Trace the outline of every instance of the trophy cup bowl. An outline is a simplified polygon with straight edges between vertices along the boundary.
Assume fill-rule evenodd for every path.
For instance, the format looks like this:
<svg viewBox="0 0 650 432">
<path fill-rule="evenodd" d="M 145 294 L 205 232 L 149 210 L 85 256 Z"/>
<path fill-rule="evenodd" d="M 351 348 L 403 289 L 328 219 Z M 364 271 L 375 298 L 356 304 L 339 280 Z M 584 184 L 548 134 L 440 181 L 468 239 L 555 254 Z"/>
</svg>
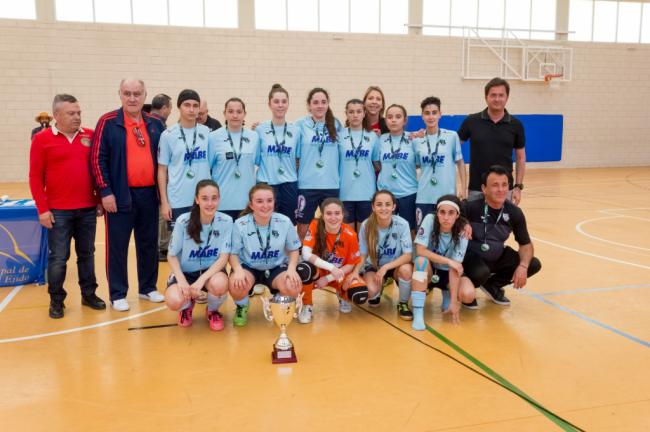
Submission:
<svg viewBox="0 0 650 432">
<path fill-rule="evenodd" d="M 292 297 L 276 294 L 269 299 L 268 297 L 262 297 L 264 316 L 269 321 L 273 321 L 280 329 L 280 335 L 273 345 L 272 358 L 272 363 L 296 363 L 297 359 L 293 345 L 286 332 L 287 327 L 300 312 L 302 308 L 302 294 L 296 299 Z"/>
</svg>

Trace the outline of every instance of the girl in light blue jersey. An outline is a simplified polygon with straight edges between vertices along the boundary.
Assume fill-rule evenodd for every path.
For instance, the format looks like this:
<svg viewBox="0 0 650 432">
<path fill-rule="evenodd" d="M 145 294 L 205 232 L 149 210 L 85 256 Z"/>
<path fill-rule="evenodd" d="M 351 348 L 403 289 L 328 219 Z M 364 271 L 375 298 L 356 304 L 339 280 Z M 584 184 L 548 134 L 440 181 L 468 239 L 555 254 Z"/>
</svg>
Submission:
<svg viewBox="0 0 650 432">
<path fill-rule="evenodd" d="M 340 191 L 340 198 L 343 202 L 345 211 L 345 222 L 353 226 L 356 231 L 362 222 L 369 217 L 372 211 L 371 200 L 376 188 L 376 177 L 375 172 L 379 170 L 379 152 L 378 137 L 374 131 L 368 131 L 363 127 L 365 112 L 363 101 L 355 98 L 346 103 L 346 128 L 342 129 L 339 145 L 340 171 L 341 186 Z"/>
<path fill-rule="evenodd" d="M 426 215 L 435 211 L 435 203 L 442 195 L 451 194 L 456 195 L 458 189 L 458 196 L 463 200 L 466 189 L 466 176 L 459 138 L 455 131 L 439 128 L 439 121 L 441 117 L 440 99 L 436 97 L 427 97 L 421 102 L 422 118 L 426 126 L 426 133 L 424 137 L 413 140 L 416 154 L 416 163 L 421 167 L 421 171 L 416 199 L 416 222 L 418 227 Z M 456 170 L 460 179 L 460 188 L 456 188 Z"/>
<path fill-rule="evenodd" d="M 412 320 L 413 316 L 408 306 L 408 302 L 411 294 L 412 260 L 412 242 L 409 224 L 402 217 L 393 214 L 396 204 L 396 199 L 390 191 L 380 190 L 375 193 L 372 199 L 372 212 L 369 218 L 362 223 L 359 233 L 359 249 L 361 256 L 361 261 L 355 268 L 348 280 L 356 280 L 360 273 L 368 286 L 369 307 L 379 307 L 384 279 L 390 277 L 398 281 L 399 295 L 399 302 L 397 306 L 399 317 L 405 320 Z"/>
<path fill-rule="evenodd" d="M 191 326 L 192 322 L 192 315 L 195 299 L 204 291 L 208 290 L 206 316 L 212 330 L 217 331 L 224 329 L 223 319 L 218 310 L 228 296 L 228 280 L 226 269 L 230 252 L 233 222 L 229 216 L 217 211 L 220 197 L 219 189 L 216 183 L 208 178 L 198 182 L 195 191 L 195 200 L 190 212 L 179 216 L 174 228 L 169 245 L 168 261 L 172 271 L 168 281 L 165 298 L 168 308 L 174 311 L 180 310 L 178 324 L 183 327 Z"/>
<path fill-rule="evenodd" d="M 189 211 L 195 200 L 194 193 L 196 186 L 201 179 L 210 179 L 210 164 L 208 158 L 208 142 L 209 128 L 196 122 L 200 103 L 200 98 L 197 92 L 186 88 L 178 95 L 177 104 L 180 114 L 179 122 L 163 132 L 160 136 L 157 174 L 161 204 L 160 209 L 161 214 L 168 223 L 168 228 L 172 230 L 175 221 L 180 215 Z"/>
<path fill-rule="evenodd" d="M 339 153 L 338 144 L 341 124 L 335 118 L 329 105 L 329 96 L 326 90 L 321 88 L 314 88 L 308 94 L 307 103 L 310 114 L 296 121 L 296 125 L 300 128 L 302 137 L 298 154 L 299 162 L 298 180 L 299 194 L 297 202 L 296 217 L 298 224 L 298 232 L 300 239 L 304 238 L 309 225 L 315 214 L 316 209 L 326 198 L 339 196 L 340 181 L 339 176 Z"/>
<path fill-rule="evenodd" d="M 412 327 L 417 330 L 422 330 L 426 328 L 423 317 L 423 311 L 427 290 L 436 287 L 443 289 L 443 312 L 450 312 L 453 323 L 459 323 L 460 302 L 470 308 L 476 308 L 475 295 L 475 289 L 470 279 L 464 275 L 462 263 L 464 259 L 468 241 L 464 234 L 466 222 L 460 216 L 460 200 L 454 195 L 449 194 L 441 197 L 436 201 L 436 214 L 428 214 L 424 219 L 418 230 L 415 241 L 416 247 L 415 271 L 413 275 L 413 285 L 412 300 L 414 319 Z"/>
<path fill-rule="evenodd" d="M 407 113 L 405 108 L 400 105 L 392 104 L 386 111 L 386 121 L 390 132 L 380 136 L 380 151 L 381 169 L 378 180 L 378 189 L 385 189 L 393 193 L 397 199 L 396 213 L 408 222 L 411 230 L 415 230 L 416 225 L 415 216 L 415 205 L 418 186 L 416 168 L 415 150 L 413 145 L 404 129 L 407 122 Z"/>
<path fill-rule="evenodd" d="M 249 305 L 249 293 L 256 283 L 268 286 L 272 292 L 297 298 L 302 289 L 302 281 L 296 270 L 301 243 L 291 222 L 286 216 L 274 212 L 275 201 L 273 189 L 270 185 L 259 183 L 250 189 L 248 206 L 240 218 L 236 220 L 233 231 L 230 263 L 232 270 L 229 283 L 229 289 L 237 307 L 233 322 L 235 326 L 246 326 Z"/>
<path fill-rule="evenodd" d="M 238 98 L 230 98 L 225 104 L 224 115 L 226 122 L 226 126 L 210 133 L 209 140 L 210 159 L 212 163 L 212 179 L 220 185 L 222 197 L 220 210 L 236 219 L 247 204 L 247 194 L 251 187 L 255 185 L 255 166 L 259 156 L 259 138 L 256 132 L 243 128 L 246 112 L 244 102 Z"/>
<path fill-rule="evenodd" d="M 300 141 L 300 129 L 293 124 L 286 121 L 286 115 L 289 105 L 289 94 L 280 84 L 274 84 L 269 93 L 268 105 L 272 114 L 272 120 L 260 123 L 256 128 L 260 141 L 260 148 L 258 164 L 257 181 L 271 185 L 275 191 L 276 203 L 276 211 L 286 216 L 295 224 L 298 190 L 296 156 Z"/>
</svg>

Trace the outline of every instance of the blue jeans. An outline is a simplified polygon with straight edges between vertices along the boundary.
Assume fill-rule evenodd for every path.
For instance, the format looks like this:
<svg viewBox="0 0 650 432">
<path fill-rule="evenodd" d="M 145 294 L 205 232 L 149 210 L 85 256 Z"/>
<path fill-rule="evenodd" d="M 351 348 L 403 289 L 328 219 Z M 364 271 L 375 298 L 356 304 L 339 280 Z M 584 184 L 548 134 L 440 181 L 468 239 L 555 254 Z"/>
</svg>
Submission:
<svg viewBox="0 0 650 432">
<path fill-rule="evenodd" d="M 63 302 L 67 295 L 63 287 L 66 275 L 67 262 L 70 256 L 70 248 L 71 238 L 75 239 L 75 250 L 77 257 L 77 269 L 82 296 L 88 296 L 95 293 L 97 286 L 94 265 L 96 222 L 96 207 L 70 210 L 59 210 L 51 209 L 54 219 L 53 229 L 48 230 L 48 290 L 52 302 Z"/>
</svg>

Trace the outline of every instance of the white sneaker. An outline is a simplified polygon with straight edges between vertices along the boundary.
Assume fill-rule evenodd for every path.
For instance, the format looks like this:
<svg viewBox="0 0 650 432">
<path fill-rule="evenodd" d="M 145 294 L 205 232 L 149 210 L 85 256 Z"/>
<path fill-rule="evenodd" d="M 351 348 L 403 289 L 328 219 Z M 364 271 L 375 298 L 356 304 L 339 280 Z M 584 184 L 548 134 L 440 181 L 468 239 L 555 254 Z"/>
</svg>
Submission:
<svg viewBox="0 0 650 432">
<path fill-rule="evenodd" d="M 160 303 L 164 301 L 165 297 L 156 290 L 154 290 L 146 294 L 139 294 L 139 297 L 147 300 L 154 303 Z"/>
<path fill-rule="evenodd" d="M 266 285 L 260 284 L 256 284 L 255 286 L 254 284 L 253 291 L 254 295 L 260 295 L 264 294 L 266 287 L 267 289 Z"/>
<path fill-rule="evenodd" d="M 303 324 L 306 324 L 311 322 L 312 321 L 313 311 L 313 306 L 311 305 L 304 305 L 298 317 L 298 321 Z"/>
<path fill-rule="evenodd" d="M 352 311 L 352 305 L 347 301 L 339 298 L 339 311 L 342 313 L 351 313 Z"/>
<path fill-rule="evenodd" d="M 129 310 L 130 308 L 129 304 L 126 299 L 120 299 L 112 302 L 112 307 L 114 310 L 124 312 Z"/>
</svg>

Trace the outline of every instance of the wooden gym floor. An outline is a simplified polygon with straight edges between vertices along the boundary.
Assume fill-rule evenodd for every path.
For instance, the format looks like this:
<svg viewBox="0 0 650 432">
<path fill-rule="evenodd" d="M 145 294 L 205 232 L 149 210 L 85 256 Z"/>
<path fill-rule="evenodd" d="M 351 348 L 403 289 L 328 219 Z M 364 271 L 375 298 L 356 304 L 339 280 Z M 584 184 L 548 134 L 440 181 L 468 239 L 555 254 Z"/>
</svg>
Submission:
<svg viewBox="0 0 650 432">
<path fill-rule="evenodd" d="M 243 328 L 232 328 L 233 301 L 225 303 L 226 330 L 219 333 L 209 331 L 202 306 L 196 307 L 194 325 L 184 330 L 173 325 L 177 316 L 160 305 L 138 300 L 133 285 L 128 296 L 131 312 L 95 311 L 81 307 L 73 256 L 69 263 L 65 319 L 54 321 L 46 316 L 49 302 L 45 285 L 0 289 L 0 424 L 3 431 L 179 431 L 202 430 L 266 431 L 544 431 L 549 430 L 650 431 L 650 167 L 614 169 L 528 170 L 522 204 L 543 270 L 522 291 L 506 290 L 513 304 L 506 308 L 491 303 L 478 291 L 479 311 L 462 310 L 460 327 L 441 315 L 439 290 L 427 299 L 426 318 L 431 330 L 417 333 L 395 316 L 395 290 L 387 290 L 379 310 L 355 308 L 348 316 L 339 314 L 335 295 L 317 290 L 314 322 L 308 326 L 293 322 L 288 332 L 296 347 L 299 363 L 287 366 L 270 364 L 270 350 L 279 330 L 263 319 L 259 297 L 253 298 L 249 324 Z M 98 226 L 96 258 L 100 297 L 108 300 L 104 268 L 103 223 Z M 26 184 L 0 184 L 0 192 L 16 198 L 29 196 Z M 160 268 L 159 287 L 162 291 L 169 269 L 165 262 Z M 135 284 L 135 267 L 132 249 L 129 279 Z"/>
</svg>

